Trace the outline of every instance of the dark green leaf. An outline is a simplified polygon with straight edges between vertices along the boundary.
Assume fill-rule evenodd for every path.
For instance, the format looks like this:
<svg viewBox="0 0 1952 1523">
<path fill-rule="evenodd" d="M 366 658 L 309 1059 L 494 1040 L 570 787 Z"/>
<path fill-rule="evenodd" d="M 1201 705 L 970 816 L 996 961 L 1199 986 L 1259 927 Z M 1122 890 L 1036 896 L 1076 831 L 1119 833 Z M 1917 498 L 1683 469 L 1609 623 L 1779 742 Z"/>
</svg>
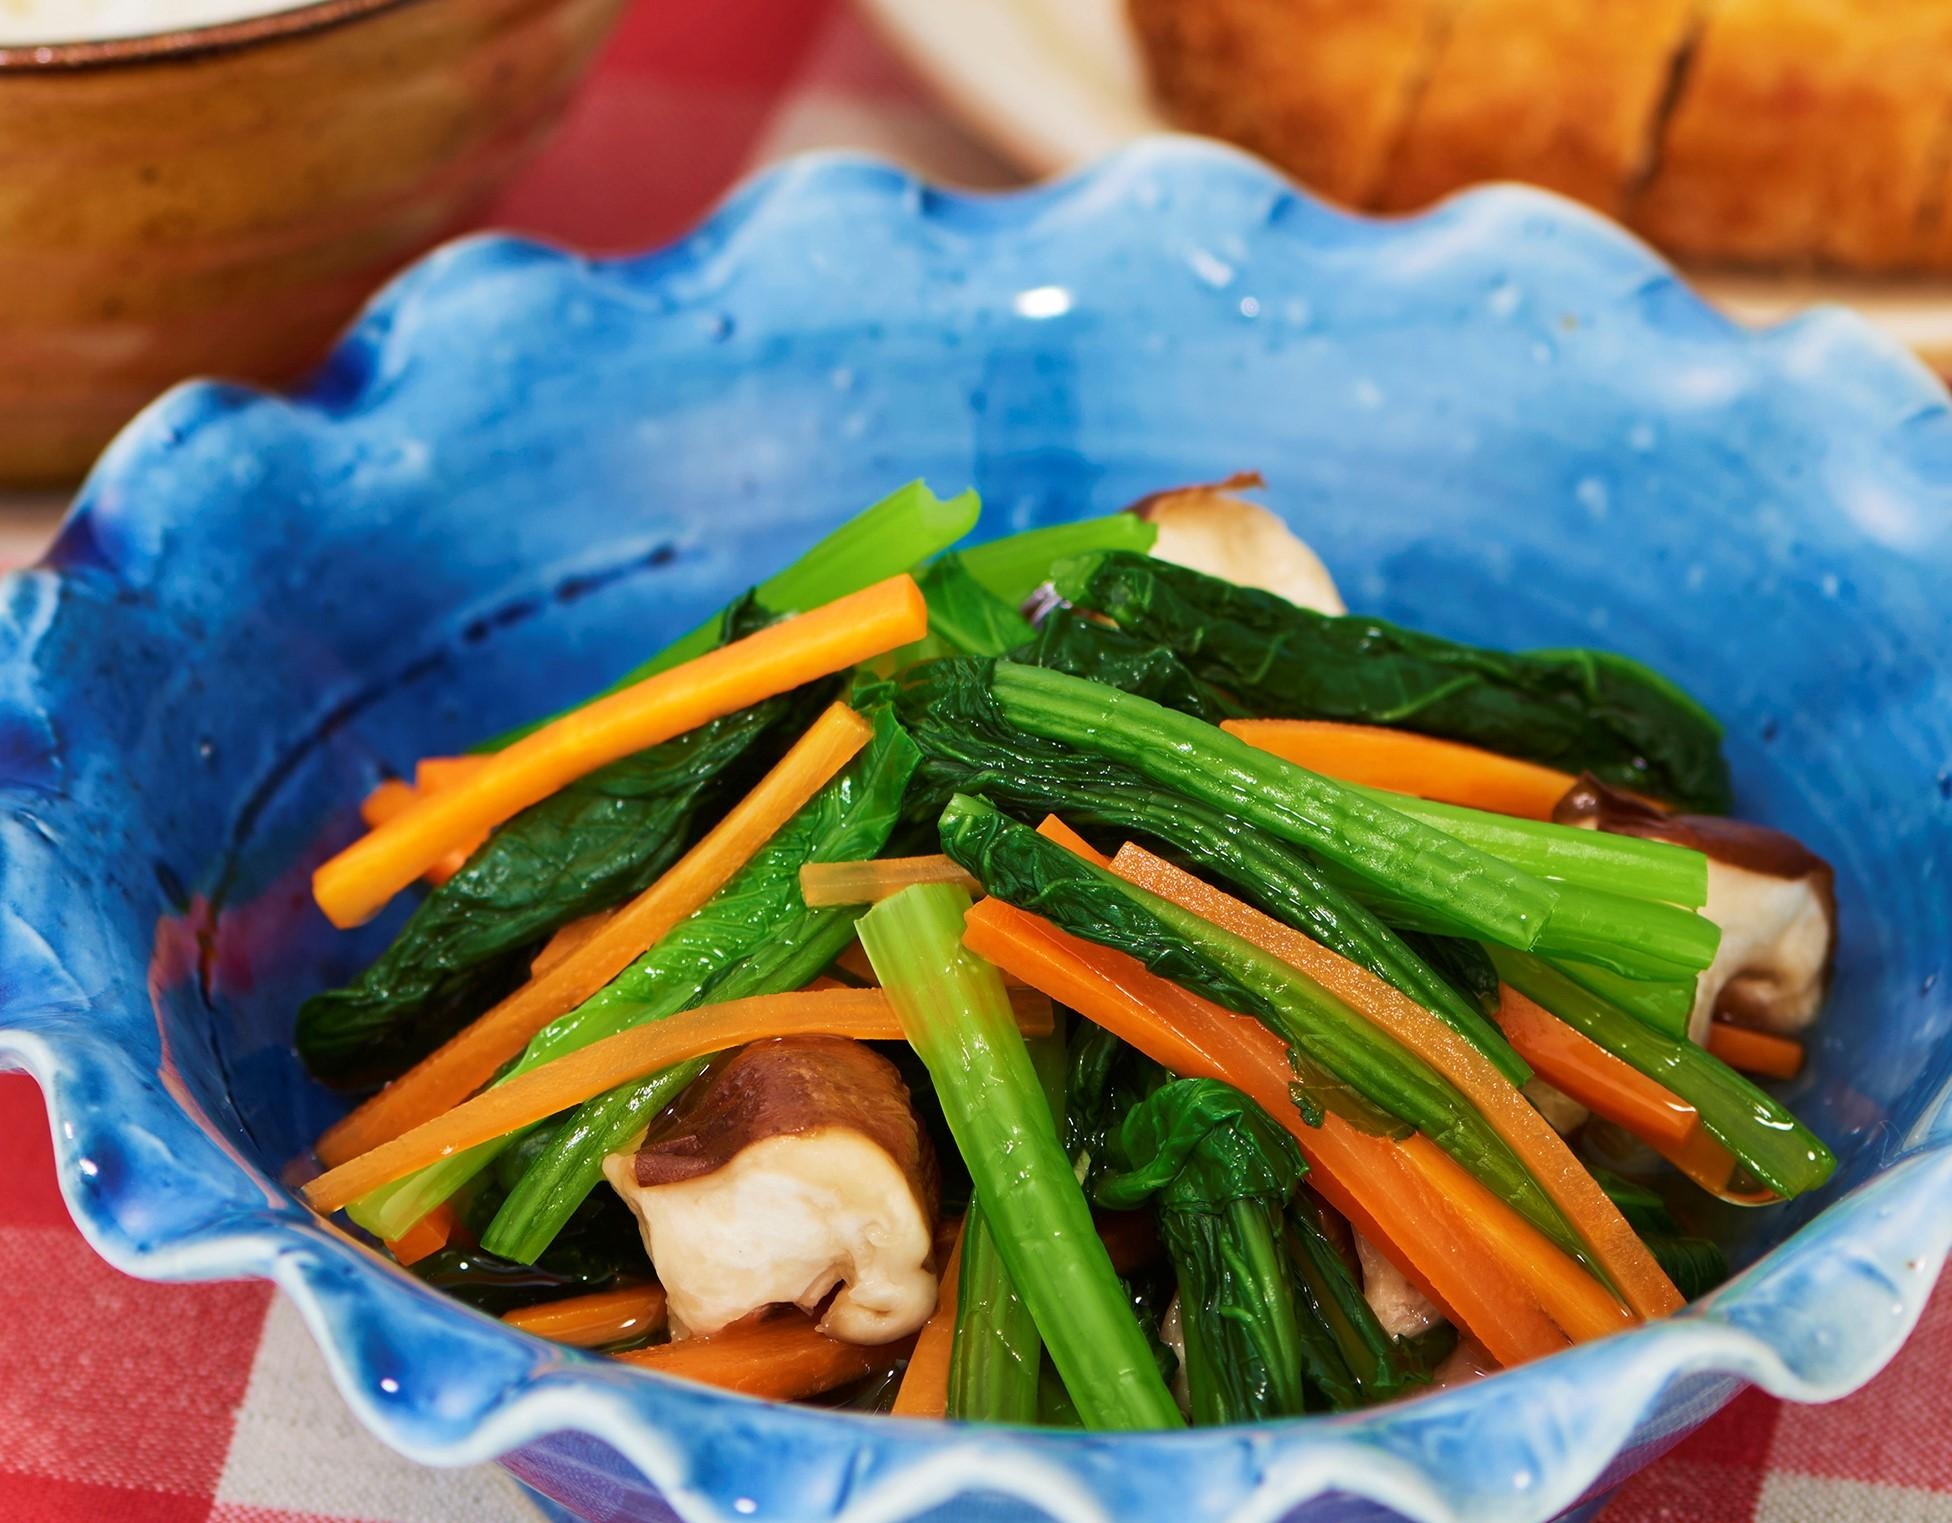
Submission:
<svg viewBox="0 0 1952 1523">
<path fill-rule="evenodd" d="M 1126 1114 L 1112 1146 L 1116 1171 L 1100 1182 L 1098 1204 L 1124 1210 L 1151 1201 L 1175 1272 L 1194 1420 L 1204 1424 L 1254 1421 L 1299 1414 L 1306 1404 L 1294 1287 L 1281 1241 L 1283 1209 L 1305 1167 L 1292 1139 L 1246 1096 L 1215 1080 L 1185 1079 L 1166 1084 Z"/>
<path fill-rule="evenodd" d="M 777 755 L 810 708 L 804 695 L 767 701 L 595 771 L 512 818 L 472 855 L 461 871 L 429 893 L 385 952 L 351 985 L 312 997 L 300 1008 L 297 1047 L 314 1076 L 338 1086 L 364 1086 L 398 1074 L 521 981 L 534 948 L 563 924 L 631 897 L 653 882 Z"/>
<path fill-rule="evenodd" d="M 1404 1358 L 1399 1344 L 1385 1333 L 1368 1305 L 1354 1271 L 1326 1234 L 1320 1212 L 1312 1197 L 1303 1191 L 1290 1206 L 1288 1245 L 1300 1294 L 1300 1325 L 1309 1381 L 1329 1408 L 1340 1410 L 1390 1399 L 1421 1383 L 1426 1377 L 1415 1363 Z"/>
<path fill-rule="evenodd" d="M 961 557 L 952 551 L 933 562 L 918 581 L 928 606 L 928 653 L 999 656 L 1031 639 L 1034 631 L 1016 608 L 993 594 L 967 570 Z"/>
<path fill-rule="evenodd" d="M 1719 725 L 1697 702 L 1647 667 L 1619 655 L 1586 649 L 1510 654 L 1469 646 L 1364 617 L 1322 615 L 1266 593 L 1128 552 L 1106 552 L 1068 560 L 1055 573 L 1058 590 L 1075 604 L 1106 614 L 1126 630 L 1176 650 L 1195 675 L 1261 716 L 1312 717 L 1394 726 L 1455 739 L 1574 773 L 1589 771 L 1609 781 L 1698 810 L 1725 812 L 1732 802 Z"/>
<path fill-rule="evenodd" d="M 1034 640 L 1012 653 L 1013 660 L 1097 681 L 1214 723 L 1224 717 L 1239 717 L 1240 713 L 1193 675 L 1175 653 L 1160 645 L 1087 618 L 1070 609 L 1060 608 L 1047 615 Z"/>
</svg>

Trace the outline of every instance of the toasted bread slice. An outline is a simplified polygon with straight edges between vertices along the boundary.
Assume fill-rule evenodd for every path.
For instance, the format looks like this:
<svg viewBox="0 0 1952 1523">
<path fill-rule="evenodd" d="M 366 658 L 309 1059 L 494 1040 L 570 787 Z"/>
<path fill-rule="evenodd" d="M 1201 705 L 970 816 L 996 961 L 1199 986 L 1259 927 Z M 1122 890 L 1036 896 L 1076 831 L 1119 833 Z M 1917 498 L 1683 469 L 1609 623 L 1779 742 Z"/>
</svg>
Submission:
<svg viewBox="0 0 1952 1523">
<path fill-rule="evenodd" d="M 1479 180 L 1523 179 L 1556 190 L 1616 215 L 1646 166 L 1672 70 L 1692 36 L 1700 0 L 1466 0 L 1452 22 L 1409 123 L 1383 199 L 1390 207 L 1409 208 Z"/>
<path fill-rule="evenodd" d="M 1194 130 L 1230 139 L 1274 161 L 1319 192 L 1348 205 L 1373 204 L 1454 0 L 1129 0 L 1130 13 L 1147 56 L 1155 94 L 1175 120 Z"/>
<path fill-rule="evenodd" d="M 1720 0 L 1706 28 L 1659 150 L 1658 167 L 1631 214 L 1636 226 L 1673 252 L 1700 260 L 1776 265 L 1819 261 L 1869 271 L 1897 269 L 1919 262 L 1918 233 L 1931 197 L 1952 70 L 1952 7 L 1943 0 Z"/>
</svg>

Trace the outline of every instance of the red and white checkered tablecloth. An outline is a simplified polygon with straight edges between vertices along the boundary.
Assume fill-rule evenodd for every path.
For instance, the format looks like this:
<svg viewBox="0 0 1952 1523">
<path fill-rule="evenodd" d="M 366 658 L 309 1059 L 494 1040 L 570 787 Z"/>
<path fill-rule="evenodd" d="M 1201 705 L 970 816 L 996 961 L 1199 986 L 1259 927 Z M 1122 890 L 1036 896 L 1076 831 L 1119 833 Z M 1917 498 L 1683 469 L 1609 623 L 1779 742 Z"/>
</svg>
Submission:
<svg viewBox="0 0 1952 1523">
<path fill-rule="evenodd" d="M 0 1076 L 0 1523 L 538 1523 L 539 1513 L 498 1469 L 434 1472 L 400 1460 L 363 1432 L 344 1409 L 297 1317 L 262 1284 L 159 1286 L 124 1278 L 95 1258 L 70 1225 L 54 1187 L 44 1113 L 33 1085 L 19 1076 Z M 553 147 L 504 197 L 489 220 L 599 251 L 646 247 L 684 229 L 747 169 L 803 148 L 847 146 L 900 158 L 938 179 L 977 186 L 1012 183 L 1011 170 L 949 123 L 839 0 L 638 0 Z M 1605 1516 L 1620 1523 L 1952 1523 L 1952 1294 L 1941 1294 L 1896 1365 L 1861 1395 L 1829 1408 L 1796 1408 L 1752 1393 L 1628 1487 Z M 15 538 L 45 530 L 11 525 Z"/>
</svg>

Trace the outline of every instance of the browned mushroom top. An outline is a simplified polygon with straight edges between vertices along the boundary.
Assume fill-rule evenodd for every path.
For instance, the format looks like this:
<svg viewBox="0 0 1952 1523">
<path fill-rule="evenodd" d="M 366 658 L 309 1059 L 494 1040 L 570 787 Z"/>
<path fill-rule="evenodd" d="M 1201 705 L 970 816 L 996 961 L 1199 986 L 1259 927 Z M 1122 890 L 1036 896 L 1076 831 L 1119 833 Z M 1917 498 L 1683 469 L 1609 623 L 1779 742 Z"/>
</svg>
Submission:
<svg viewBox="0 0 1952 1523">
<path fill-rule="evenodd" d="M 895 1065 L 861 1043 L 839 1037 L 809 1036 L 754 1042 L 700 1082 L 635 1152 L 608 1159 L 605 1175 L 640 1218 L 647 1250 L 667 1292 L 674 1334 L 710 1334 L 764 1307 L 791 1302 L 810 1312 L 826 1303 L 821 1329 L 847 1341 L 882 1344 L 915 1331 L 933 1310 L 936 1282 L 931 1267 L 937 1188 L 933 1155 Z"/>
<path fill-rule="evenodd" d="M 746 1047 L 694 1089 L 638 1149 L 634 1165 L 637 1184 L 649 1187 L 678 1183 L 715 1172 L 752 1144 L 774 1137 L 803 1135 L 833 1126 L 852 1130 L 886 1153 L 909 1182 L 921 1209 L 933 1219 L 937 1196 L 933 1154 L 915 1118 L 906 1086 L 892 1062 L 861 1043 L 841 1037 L 804 1036 L 766 1040 Z"/>
<path fill-rule="evenodd" d="M 1833 868 L 1794 837 L 1766 826 L 1718 817 L 1670 813 L 1588 776 L 1581 777 L 1554 808 L 1555 822 L 1669 842 L 1703 852 L 1709 858 L 1708 897 L 1703 912 L 1723 934 L 1714 962 L 1700 977 L 1689 1035 L 1704 1041 L 1710 1019 L 1717 1013 L 1745 1024 L 1786 1032 L 1803 1030 L 1814 1020 L 1828 983 L 1835 952 L 1836 907 Z"/>
<path fill-rule="evenodd" d="M 1552 819 L 1559 824 L 1590 825 L 1606 832 L 1666 841 L 1702 852 L 1713 860 L 1767 876 L 1781 878 L 1820 878 L 1827 887 L 1835 881 L 1831 866 L 1794 837 L 1770 827 L 1724 817 L 1671 813 L 1587 774 L 1580 777 L 1555 806 Z"/>
</svg>

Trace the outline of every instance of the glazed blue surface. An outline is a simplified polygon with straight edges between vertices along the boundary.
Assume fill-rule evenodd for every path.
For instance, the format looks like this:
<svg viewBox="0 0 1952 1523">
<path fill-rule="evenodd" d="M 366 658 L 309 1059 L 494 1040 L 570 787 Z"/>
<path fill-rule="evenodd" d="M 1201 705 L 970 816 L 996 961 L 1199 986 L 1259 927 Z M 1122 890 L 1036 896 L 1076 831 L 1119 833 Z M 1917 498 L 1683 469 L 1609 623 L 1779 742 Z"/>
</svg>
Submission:
<svg viewBox="0 0 1952 1523">
<path fill-rule="evenodd" d="M 1910 1329 L 1952 1237 L 1952 987 L 1943 864 L 1952 858 L 1952 422 L 1943 392 L 1912 362 L 1834 312 L 1752 336 L 1715 318 L 1647 251 L 1583 212 L 1538 194 L 1493 189 L 1407 222 L 1360 221 L 1320 207 L 1241 156 L 1161 139 L 1049 190 L 965 200 L 865 161 L 807 160 L 755 182 L 686 242 L 636 260 L 595 263 L 512 241 L 474 240 L 437 253 L 395 284 L 297 398 L 193 385 L 156 403 L 103 458 L 46 565 L 0 587 L 0 1057 L 31 1069 L 49 1093 L 64 1192 L 90 1240 L 118 1266 L 157 1278 L 266 1275 L 296 1298 L 358 1413 L 393 1445 L 433 1463 L 496 1457 L 588 1517 L 713 1519 L 905 1521 L 966 1495 L 956 1517 L 1153 1520 L 1387 1516 L 1514 1523 L 1551 1516 L 1659 1450 L 1748 1380 L 1804 1400 L 1835 1396 L 1869 1378 Z M 286 1043 L 297 1001 L 371 957 L 396 920 L 342 938 L 308 904 L 308 870 L 354 831 L 356 802 L 384 767 L 460 746 L 608 680 L 866 502 L 911 476 L 984 494 L 986 534 L 1114 508 L 1146 489 L 1250 467 L 1323 555 L 1355 607 L 1495 644 L 1605 643 L 1674 671 L 1724 716 L 1744 809 L 1796 830 L 1837 863 L 1844 920 L 1837 994 L 1793 1100 L 1845 1159 L 1821 1198 L 1740 1222 L 1738 1279 L 1688 1315 L 1456 1391 L 1361 1416 L 1142 1439 L 969 1430 L 763 1406 L 552 1349 L 440 1298 L 302 1211 L 277 1179 L 338 1103 L 306 1082 Z"/>
</svg>

